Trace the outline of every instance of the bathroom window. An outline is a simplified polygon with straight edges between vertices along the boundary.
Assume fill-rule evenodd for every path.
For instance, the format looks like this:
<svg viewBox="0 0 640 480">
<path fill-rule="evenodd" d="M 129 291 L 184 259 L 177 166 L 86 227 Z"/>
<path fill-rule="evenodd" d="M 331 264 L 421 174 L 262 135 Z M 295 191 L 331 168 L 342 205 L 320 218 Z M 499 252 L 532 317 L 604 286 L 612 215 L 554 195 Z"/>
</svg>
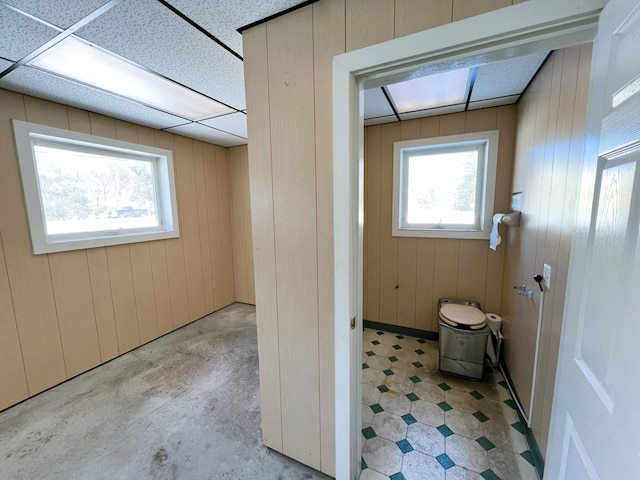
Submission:
<svg viewBox="0 0 640 480">
<path fill-rule="evenodd" d="M 499 131 L 488 131 L 475 133 L 398 142 L 394 142 L 394 167 L 392 236 L 400 236 L 450 238 L 489 239 L 493 209 Z"/>
<path fill-rule="evenodd" d="M 14 120 L 13 124 L 34 254 L 39 254 L 178 237 L 178 224 L 172 158 L 171 151 Z"/>
</svg>

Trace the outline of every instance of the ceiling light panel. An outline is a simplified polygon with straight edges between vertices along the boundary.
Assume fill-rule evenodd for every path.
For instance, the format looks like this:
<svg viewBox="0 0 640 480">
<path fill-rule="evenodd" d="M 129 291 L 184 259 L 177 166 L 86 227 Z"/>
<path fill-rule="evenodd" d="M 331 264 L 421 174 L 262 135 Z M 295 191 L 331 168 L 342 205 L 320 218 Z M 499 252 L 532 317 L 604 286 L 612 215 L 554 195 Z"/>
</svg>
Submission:
<svg viewBox="0 0 640 480">
<path fill-rule="evenodd" d="M 202 95 L 130 63 L 122 59 L 73 37 L 68 37 L 29 63 L 31 65 L 52 73 L 125 97 L 160 110 L 192 120 L 205 118 L 230 112 L 230 108 Z"/>
<path fill-rule="evenodd" d="M 225 147 L 229 147 L 247 144 L 247 140 L 198 123 L 192 123 L 184 125 L 170 128 L 165 131 L 201 140 L 206 142 Z"/>
<path fill-rule="evenodd" d="M 21 59 L 47 42 L 59 34 L 59 31 L 21 14 L 0 3 L 0 34 L 0 56 L 6 59 L 17 61 Z"/>
<path fill-rule="evenodd" d="M 0 87 L 78 108 L 91 111 L 149 127 L 160 129 L 179 124 L 184 123 L 183 119 L 98 90 L 28 67 L 20 67 L 0 79 Z"/>
<path fill-rule="evenodd" d="M 466 102 L 468 92 L 470 69 L 462 69 L 418 78 L 390 85 L 386 87 L 399 113 L 404 113 L 463 103 Z"/>
<path fill-rule="evenodd" d="M 79 36 L 110 51 L 237 109 L 242 111 L 245 107 L 243 65 L 241 61 L 160 3 L 155 0 L 124 1 L 77 32 Z M 211 6 L 210 16 L 214 10 Z"/>
<path fill-rule="evenodd" d="M 547 56 L 548 52 L 541 53 L 510 59 L 479 66 L 476 78 L 471 96 L 471 102 L 482 100 L 513 95 L 518 95 L 522 93 Z"/>
<path fill-rule="evenodd" d="M 393 117 L 394 113 L 388 101 L 381 88 L 377 87 L 364 90 L 364 118 L 367 119 L 392 115 Z"/>
<path fill-rule="evenodd" d="M 207 0 L 168 0 L 169 3 L 214 35 L 233 50 L 242 56 L 242 36 L 235 30 L 278 13 L 304 2 L 297 0 L 277 0 L 242 2 L 235 2 L 233 8 L 226 8 L 226 2 L 219 0 L 215 1 Z"/>
<path fill-rule="evenodd" d="M 3 0 L 8 4 L 13 6 L 27 13 L 61 28 L 65 29 L 76 23 L 90 14 L 110 0 L 48 0 L 44 1 L 24 0 Z"/>
<path fill-rule="evenodd" d="M 209 119 L 201 120 L 199 123 L 245 138 L 247 138 L 247 121 L 245 113 L 233 113 Z"/>
</svg>

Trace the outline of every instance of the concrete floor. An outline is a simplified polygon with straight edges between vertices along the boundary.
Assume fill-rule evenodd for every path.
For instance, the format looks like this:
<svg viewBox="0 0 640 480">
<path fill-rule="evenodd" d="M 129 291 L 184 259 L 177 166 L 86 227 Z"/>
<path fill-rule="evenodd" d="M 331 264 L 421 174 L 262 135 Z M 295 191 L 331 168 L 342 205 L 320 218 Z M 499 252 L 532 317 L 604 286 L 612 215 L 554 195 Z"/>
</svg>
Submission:
<svg viewBox="0 0 640 480">
<path fill-rule="evenodd" d="M 261 445 L 255 308 L 244 304 L 234 304 L 15 406 L 0 413 L 0 479 L 7 479 L 262 479 L 326 479 L 330 478 Z"/>
</svg>

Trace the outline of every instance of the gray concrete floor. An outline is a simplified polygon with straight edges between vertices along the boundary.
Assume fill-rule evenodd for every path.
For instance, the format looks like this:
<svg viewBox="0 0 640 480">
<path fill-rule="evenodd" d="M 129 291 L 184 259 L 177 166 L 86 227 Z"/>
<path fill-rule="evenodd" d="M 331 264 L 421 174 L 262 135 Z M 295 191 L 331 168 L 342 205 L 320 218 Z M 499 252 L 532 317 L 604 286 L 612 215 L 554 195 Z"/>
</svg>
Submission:
<svg viewBox="0 0 640 480">
<path fill-rule="evenodd" d="M 326 479 L 330 478 L 261 445 L 255 307 L 242 304 L 234 304 L 0 413 L 0 479 L 283 479 Z"/>
</svg>

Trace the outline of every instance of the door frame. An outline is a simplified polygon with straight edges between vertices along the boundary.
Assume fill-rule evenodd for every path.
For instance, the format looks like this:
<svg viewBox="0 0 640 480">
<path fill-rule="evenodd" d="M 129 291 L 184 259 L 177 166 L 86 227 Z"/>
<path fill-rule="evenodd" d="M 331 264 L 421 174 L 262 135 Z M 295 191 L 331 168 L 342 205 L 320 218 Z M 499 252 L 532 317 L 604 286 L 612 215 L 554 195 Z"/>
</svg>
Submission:
<svg viewBox="0 0 640 480">
<path fill-rule="evenodd" d="M 337 479 L 357 479 L 360 470 L 361 438 L 360 432 L 361 414 L 362 274 L 363 270 L 362 235 L 364 221 L 363 86 L 377 86 L 402 80 L 418 66 L 426 72 L 446 71 L 453 62 L 459 68 L 590 42 L 595 38 L 599 14 L 607 0 L 530 0 L 519 4 L 336 56 L 333 60 L 333 144 L 335 331 L 335 438 Z"/>
</svg>

